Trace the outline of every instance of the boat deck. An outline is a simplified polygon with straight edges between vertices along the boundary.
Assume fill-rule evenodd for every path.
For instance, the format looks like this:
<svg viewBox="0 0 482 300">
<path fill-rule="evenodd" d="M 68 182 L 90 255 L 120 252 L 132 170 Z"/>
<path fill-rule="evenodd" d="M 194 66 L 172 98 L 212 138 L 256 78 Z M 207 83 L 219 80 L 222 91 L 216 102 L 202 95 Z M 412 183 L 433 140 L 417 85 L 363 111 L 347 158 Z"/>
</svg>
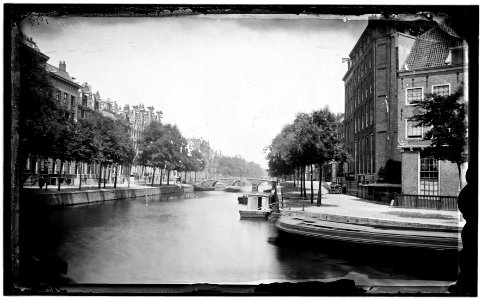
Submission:
<svg viewBox="0 0 482 300">
<path fill-rule="evenodd" d="M 459 242 L 460 238 L 459 232 L 428 230 L 422 230 L 366 225 L 352 224 L 329 221 L 317 220 L 312 220 L 294 217 L 281 217 L 276 225 L 279 230 L 292 234 L 304 236 L 324 239 L 358 243 L 406 247 L 435 249 L 438 250 L 458 250 L 461 246 Z"/>
</svg>

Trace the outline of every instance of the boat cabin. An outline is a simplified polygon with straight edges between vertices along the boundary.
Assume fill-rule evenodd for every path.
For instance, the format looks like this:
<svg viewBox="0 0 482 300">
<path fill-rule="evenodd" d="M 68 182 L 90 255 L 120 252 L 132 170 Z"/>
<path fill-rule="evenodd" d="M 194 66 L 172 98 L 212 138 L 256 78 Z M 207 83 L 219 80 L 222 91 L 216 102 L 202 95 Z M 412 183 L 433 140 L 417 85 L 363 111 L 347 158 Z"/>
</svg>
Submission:
<svg viewBox="0 0 482 300">
<path fill-rule="evenodd" d="M 269 210 L 269 195 L 265 194 L 250 194 L 248 195 L 247 208 L 249 210 Z"/>
</svg>

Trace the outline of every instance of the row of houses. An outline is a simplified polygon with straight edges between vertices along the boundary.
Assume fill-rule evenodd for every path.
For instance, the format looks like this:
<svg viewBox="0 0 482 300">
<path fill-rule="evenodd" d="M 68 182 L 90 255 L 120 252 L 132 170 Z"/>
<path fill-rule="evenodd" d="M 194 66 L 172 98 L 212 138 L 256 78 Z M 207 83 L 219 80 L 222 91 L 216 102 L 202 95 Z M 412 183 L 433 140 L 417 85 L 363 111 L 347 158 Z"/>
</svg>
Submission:
<svg viewBox="0 0 482 300">
<path fill-rule="evenodd" d="M 351 192 L 360 194 L 360 187 L 377 187 L 387 191 L 411 195 L 456 196 L 460 190 L 457 164 L 437 160 L 421 151 L 431 143 L 423 138 L 427 129 L 419 126 L 409 119 L 419 112 L 417 104 L 423 101 L 427 93 L 442 95 L 452 94 L 459 88 L 463 88 L 465 101 L 467 101 L 468 70 L 467 43 L 451 28 L 449 19 L 431 20 L 421 17 L 417 20 L 389 19 L 372 18 L 347 58 L 348 70 L 343 78 L 345 89 L 345 109 L 342 138 L 352 158 L 349 162 L 339 166 L 328 166 L 325 173 L 330 181 L 343 179 Z M 465 165 L 461 170 L 465 173 Z"/>
<path fill-rule="evenodd" d="M 75 121 L 82 119 L 88 119 L 95 113 L 99 113 L 106 117 L 122 120 L 129 124 L 131 129 L 130 133 L 135 150 L 138 151 L 138 144 L 146 127 L 152 122 L 160 122 L 162 118 L 162 111 L 156 111 L 154 107 L 146 107 L 142 104 L 131 106 L 127 104 L 122 108 L 114 101 L 109 98 L 101 97 L 99 91 L 94 92 L 91 85 L 86 82 L 81 84 L 77 82 L 75 78 L 71 76 L 67 70 L 67 65 L 65 61 L 60 61 L 58 67 L 48 63 L 49 57 L 42 53 L 34 41 L 30 38 L 25 37 L 22 41 L 20 47 L 24 47 L 29 51 L 33 51 L 40 59 L 47 72 L 49 81 L 54 89 L 52 97 L 56 100 L 71 118 Z M 28 176 L 33 174 L 32 178 L 36 178 L 38 174 L 47 174 L 51 175 L 60 174 L 65 174 L 62 178 L 63 182 L 72 184 L 81 178 L 87 180 L 95 181 L 99 167 L 95 164 L 85 164 L 81 167 L 80 163 L 72 162 L 66 164 L 60 170 L 60 163 L 52 159 L 41 159 L 29 157 L 23 172 Z M 132 176 L 140 178 L 141 169 L 138 165 L 131 168 L 122 168 L 119 175 L 126 178 Z M 49 184 L 56 184 L 57 177 L 51 176 Z M 108 180 L 112 180 L 113 170 L 108 170 Z M 29 183 L 34 183 L 31 179 Z"/>
</svg>

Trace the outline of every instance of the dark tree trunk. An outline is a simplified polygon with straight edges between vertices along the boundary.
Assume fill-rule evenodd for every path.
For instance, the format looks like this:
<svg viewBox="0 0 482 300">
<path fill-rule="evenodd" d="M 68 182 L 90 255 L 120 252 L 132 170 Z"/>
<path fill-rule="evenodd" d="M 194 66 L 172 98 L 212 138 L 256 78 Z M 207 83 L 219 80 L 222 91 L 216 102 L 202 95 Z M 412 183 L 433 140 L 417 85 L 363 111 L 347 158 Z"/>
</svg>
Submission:
<svg viewBox="0 0 482 300">
<path fill-rule="evenodd" d="M 311 189 L 311 195 L 310 195 L 312 205 L 314 202 L 314 197 L 313 193 L 314 195 L 313 188 L 313 166 L 314 165 L 310 164 L 310 173 Z"/>
<path fill-rule="evenodd" d="M 154 166 L 153 171 L 153 173 L 151 182 L 151 186 L 153 186 L 155 178 L 155 172 L 156 168 Z"/>
<path fill-rule="evenodd" d="M 107 180 L 110 184 L 111 181 L 112 167 L 112 166 L 111 164 L 108 170 Z M 105 185 L 105 180 L 104 183 Z"/>
<path fill-rule="evenodd" d="M 58 191 L 60 191 L 60 179 L 63 166 L 64 163 L 63 160 L 60 160 L 60 169 L 58 175 Z"/>
<path fill-rule="evenodd" d="M 116 170 L 115 172 L 114 185 L 114 189 L 116 188 L 118 173 L 118 166 L 116 163 L 115 170 Z"/>
<path fill-rule="evenodd" d="M 303 186 L 304 186 L 303 190 L 304 198 L 307 199 L 306 188 L 306 166 L 304 166 L 303 169 Z"/>
<path fill-rule="evenodd" d="M 83 163 L 81 163 L 80 165 L 79 184 L 79 190 L 81 190 L 82 184 L 82 179 L 83 167 Z"/>
<path fill-rule="evenodd" d="M 197 180 L 197 176 L 196 171 L 194 171 L 195 179 L 194 181 L 196 182 Z"/>
<path fill-rule="evenodd" d="M 107 170 L 107 166 L 104 167 L 103 183 L 103 188 L 106 188 L 106 178 Z"/>
<path fill-rule="evenodd" d="M 163 169 L 164 168 L 160 168 L 160 186 L 162 186 L 163 175 L 163 171 L 162 173 Z"/>
<path fill-rule="evenodd" d="M 185 178 L 184 182 L 187 182 L 187 171 L 185 171 L 184 174 L 184 180 Z"/>
<path fill-rule="evenodd" d="M 319 187 L 317 201 L 317 205 L 318 207 L 321 206 L 322 194 L 322 173 L 323 171 L 322 166 L 323 165 L 319 164 L 320 175 L 319 182 Z"/>
<path fill-rule="evenodd" d="M 46 175 L 45 186 L 45 190 L 47 190 L 47 187 L 50 179 L 48 175 L 49 174 L 48 169 L 48 164 L 46 168 L 45 167 Z M 45 165 L 45 158 L 44 160 L 44 167 Z"/>
<path fill-rule="evenodd" d="M 170 170 L 167 170 L 167 185 L 170 185 L 170 181 L 169 183 L 170 179 Z"/>
<path fill-rule="evenodd" d="M 296 169 L 293 169 L 293 187 L 296 188 Z"/>
<path fill-rule="evenodd" d="M 98 189 L 102 188 L 101 187 L 102 175 L 102 164 L 99 164 L 99 170 L 98 185 Z"/>
<path fill-rule="evenodd" d="M 301 165 L 298 169 L 299 186 L 300 188 L 300 197 L 303 197 L 303 193 L 302 174 L 301 169 L 302 169 Z"/>
</svg>

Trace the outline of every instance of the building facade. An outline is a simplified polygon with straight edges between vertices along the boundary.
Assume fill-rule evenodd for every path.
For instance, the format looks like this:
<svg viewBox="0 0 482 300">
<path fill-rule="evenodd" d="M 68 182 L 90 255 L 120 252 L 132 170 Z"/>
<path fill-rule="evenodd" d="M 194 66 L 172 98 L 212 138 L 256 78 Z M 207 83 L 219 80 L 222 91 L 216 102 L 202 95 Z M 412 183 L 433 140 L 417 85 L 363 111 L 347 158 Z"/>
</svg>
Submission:
<svg viewBox="0 0 482 300">
<path fill-rule="evenodd" d="M 47 63 L 46 65 L 46 69 L 49 75 L 49 80 L 54 88 L 54 97 L 57 102 L 61 104 L 62 108 L 75 120 L 77 120 L 77 108 L 80 97 L 79 89 L 80 91 L 81 86 L 77 83 L 74 80 L 66 70 L 66 65 L 65 61 L 61 61 L 58 68 L 54 66 Z"/>
<path fill-rule="evenodd" d="M 424 20 L 409 22 L 394 20 L 370 19 L 367 26 L 347 59 L 343 59 L 348 63 L 348 70 L 343 79 L 345 86 L 345 100 L 344 141 L 351 158 L 346 167 L 346 179 L 351 184 L 376 182 L 400 183 L 400 171 L 401 153 L 397 147 L 398 129 L 398 93 L 397 80 L 398 72 L 408 56 L 417 36 L 429 27 Z"/>
<path fill-rule="evenodd" d="M 398 73 L 398 112 L 400 120 L 398 127 L 398 148 L 401 152 L 402 166 L 402 193 L 414 195 L 432 195 L 457 196 L 459 191 L 459 172 L 456 164 L 445 161 L 439 161 L 423 153 L 423 149 L 431 144 L 429 140 L 422 140 L 427 129 L 410 120 L 413 115 L 418 113 L 417 104 L 425 98 L 426 94 L 447 95 L 452 94 L 459 88 L 464 88 L 465 101 L 467 101 L 468 64 L 467 57 L 467 47 L 463 40 L 452 30 L 442 22 L 441 25 L 433 28 L 418 37 L 407 58 L 402 68 Z M 463 185 L 465 176 L 461 175 Z"/>
</svg>

